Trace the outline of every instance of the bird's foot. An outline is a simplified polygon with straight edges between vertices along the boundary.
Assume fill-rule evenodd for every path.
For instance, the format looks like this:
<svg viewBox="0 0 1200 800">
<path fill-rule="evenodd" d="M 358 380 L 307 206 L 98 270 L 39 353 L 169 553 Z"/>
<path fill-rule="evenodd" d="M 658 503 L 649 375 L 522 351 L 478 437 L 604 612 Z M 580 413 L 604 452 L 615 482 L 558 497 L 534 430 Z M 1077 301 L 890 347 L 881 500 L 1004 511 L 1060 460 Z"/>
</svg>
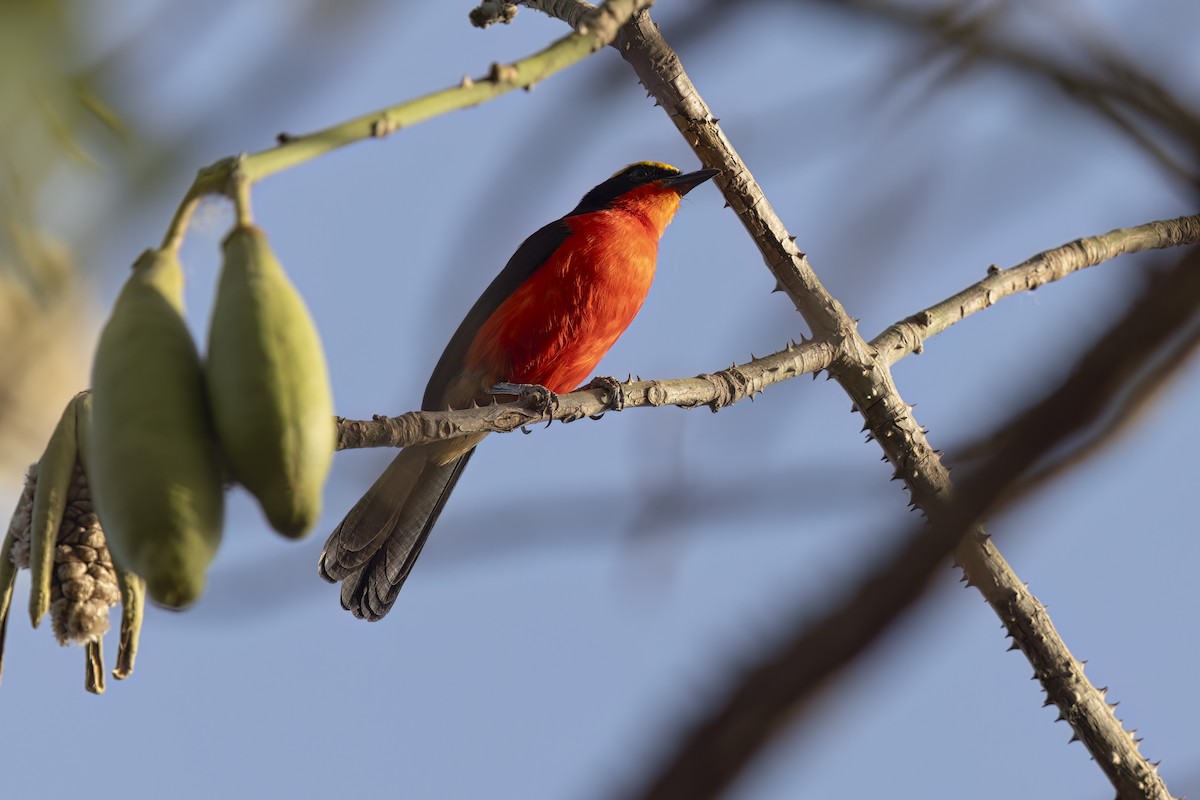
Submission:
<svg viewBox="0 0 1200 800">
<path fill-rule="evenodd" d="M 552 414 L 558 409 L 559 403 L 558 395 L 544 386 L 536 384 L 522 384 L 506 382 L 500 382 L 486 390 L 489 394 L 498 395 L 511 395 L 517 397 L 522 403 L 539 412 Z"/>
<path fill-rule="evenodd" d="M 614 412 L 623 410 L 626 400 L 624 384 L 616 378 L 608 376 L 597 376 L 584 388 L 591 389 L 600 389 L 606 392 L 606 403 Z"/>
</svg>

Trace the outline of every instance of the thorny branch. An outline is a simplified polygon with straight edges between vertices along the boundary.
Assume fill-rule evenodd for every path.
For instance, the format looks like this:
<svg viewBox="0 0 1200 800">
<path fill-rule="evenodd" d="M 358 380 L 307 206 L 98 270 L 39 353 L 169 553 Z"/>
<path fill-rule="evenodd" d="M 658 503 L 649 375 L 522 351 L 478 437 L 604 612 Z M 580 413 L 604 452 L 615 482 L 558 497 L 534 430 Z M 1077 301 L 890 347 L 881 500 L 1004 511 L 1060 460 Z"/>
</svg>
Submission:
<svg viewBox="0 0 1200 800">
<path fill-rule="evenodd" d="M 777 353 L 720 371 L 691 378 L 656 381 L 631 380 L 627 382 L 605 381 L 603 388 L 588 388 L 559 396 L 551 409 L 519 401 L 454 411 L 434 412 L 411 412 L 395 417 L 378 417 L 370 421 L 338 419 L 338 449 L 370 447 L 402 447 L 485 431 L 506 432 L 534 423 L 553 420 L 569 422 L 623 408 L 671 405 L 689 409 L 704 405 L 715 411 L 758 393 L 775 383 L 826 368 L 832 362 L 833 348 L 828 342 L 808 342 L 790 345 Z"/>
<path fill-rule="evenodd" d="M 694 726 L 685 746 L 642 796 L 648 798 L 691 798 L 710 795 L 706 787 L 726 781 L 723 769 L 733 747 L 752 751 L 817 696 L 823 685 L 913 603 L 964 534 L 1002 503 L 1015 501 L 1018 492 L 1035 485 L 1024 477 L 1072 434 L 1093 427 L 1108 405 L 1118 401 L 1130 375 L 1141 370 L 1147 354 L 1165 350 L 1170 356 L 1181 329 L 1191 328 L 1188 344 L 1194 347 L 1200 335 L 1200 250 L 1192 249 L 1169 274 L 1148 281 L 1141 298 L 1090 349 L 1059 388 L 1000 427 L 992 438 L 1000 443 L 985 462 L 958 483 L 954 500 L 936 512 L 929 527 L 909 531 L 893 554 L 875 564 L 840 605 L 813 625 L 805 625 L 806 607 L 792 610 L 795 634 L 762 652 L 707 717 Z M 1114 782 L 1122 798 L 1168 796 L 1155 775 L 1146 773 L 1133 736 L 1122 728 L 1102 690 L 1093 688 L 1084 675 L 1082 664 L 1063 649 L 1051 663 L 1034 656 L 1035 676 L 1046 685 L 1049 696 L 1074 698 L 1059 713 L 1075 729 L 1071 739 L 1099 742 L 1119 780 Z M 1053 629 L 1043 606 L 1036 605 L 1037 626 L 1022 624 L 1010 629 L 1015 647 L 1029 653 L 1036 649 L 1035 638 Z M 1171 376 L 1168 369 L 1151 373 L 1146 383 L 1159 387 Z M 1095 438 L 1111 442 L 1112 428 L 1105 427 Z"/>
<path fill-rule="evenodd" d="M 508 432 L 527 425 L 554 420 L 568 422 L 626 408 L 671 405 L 689 409 L 704 405 L 715 411 L 748 398 L 779 382 L 830 368 L 836 351 L 829 339 L 790 345 L 777 353 L 710 374 L 689 378 L 627 382 L 611 389 L 588 388 L 560 396 L 553 410 L 518 401 L 462 410 L 435 412 L 410 412 L 394 417 L 377 417 L 372 420 L 338 419 L 338 450 L 375 447 L 405 447 L 480 432 Z M 1036 255 L 1007 270 L 992 269 L 988 277 L 952 297 L 890 326 L 870 342 L 889 366 L 912 353 L 919 353 L 925 340 L 1003 298 L 1022 291 L 1028 291 L 1123 254 L 1200 243 L 1200 215 L 1142 224 L 1080 239 Z"/>
<path fill-rule="evenodd" d="M 1118 256 L 1147 250 L 1168 248 L 1200 242 L 1200 214 L 1144 224 L 1136 227 L 1116 229 L 1105 234 L 1080 239 L 1038 254 L 1016 266 L 1005 270 L 991 269 L 987 278 L 955 295 L 894 324 L 872 340 L 871 344 L 890 366 L 912 352 L 920 353 L 925 339 L 941 332 L 969 315 L 988 307 L 1003 298 L 1022 291 L 1031 291 L 1081 269 L 1097 265 Z"/>
<path fill-rule="evenodd" d="M 658 104 L 664 108 L 704 165 L 722 170 L 716 182 L 761 251 L 766 264 L 819 339 L 832 341 L 839 349 L 829 372 L 847 392 L 917 505 L 939 526 L 947 523 L 951 488 L 948 472 L 894 385 L 888 362 L 859 335 L 854 321 L 823 286 L 711 114 L 673 52 L 645 12 L 633 18 L 614 43 Z M 1169 797 L 1166 786 L 1132 743 L 1120 754 L 1111 745 L 1130 737 L 1104 706 L 1101 694 L 1079 672 L 1059 681 L 1064 665 L 1077 664 L 1039 604 L 979 527 L 953 549 L 967 581 L 976 586 L 1029 659 L 1044 689 L 1118 791 L 1126 796 Z M 648 797 L 714 797 L 731 783 L 771 734 L 762 722 L 780 719 L 777 714 L 751 717 L 758 724 L 716 737 L 716 748 L 703 749 L 701 731 L 694 731 L 648 786 Z"/>
</svg>

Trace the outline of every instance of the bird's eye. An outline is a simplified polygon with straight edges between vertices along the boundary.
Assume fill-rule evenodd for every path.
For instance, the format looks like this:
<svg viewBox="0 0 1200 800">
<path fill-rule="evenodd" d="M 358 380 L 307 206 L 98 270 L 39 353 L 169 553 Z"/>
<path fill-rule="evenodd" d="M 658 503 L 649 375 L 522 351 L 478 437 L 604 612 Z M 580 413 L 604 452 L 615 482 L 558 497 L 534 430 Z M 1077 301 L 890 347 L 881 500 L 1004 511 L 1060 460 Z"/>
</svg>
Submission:
<svg viewBox="0 0 1200 800">
<path fill-rule="evenodd" d="M 629 173 L 629 177 L 639 180 L 646 180 L 649 176 L 649 171 L 644 167 L 641 166 L 633 168 Z"/>
</svg>

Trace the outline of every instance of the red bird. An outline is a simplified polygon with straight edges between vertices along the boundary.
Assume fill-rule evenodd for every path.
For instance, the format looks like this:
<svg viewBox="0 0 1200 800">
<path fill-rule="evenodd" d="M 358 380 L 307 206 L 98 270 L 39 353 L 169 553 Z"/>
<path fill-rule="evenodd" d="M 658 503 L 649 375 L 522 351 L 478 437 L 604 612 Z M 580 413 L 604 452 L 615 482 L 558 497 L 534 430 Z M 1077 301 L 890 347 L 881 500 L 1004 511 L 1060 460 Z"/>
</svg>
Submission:
<svg viewBox="0 0 1200 800">
<path fill-rule="evenodd" d="M 658 241 L 679 207 L 681 196 L 718 173 L 710 169 L 683 174 L 675 167 L 651 161 L 629 165 L 587 193 L 571 213 L 545 226 L 526 239 L 467 314 L 444 351 L 428 383 L 422 403 L 422 410 L 456 409 L 491 400 L 490 388 L 501 383 L 539 385 L 561 394 L 580 386 L 641 309 L 655 273 Z M 486 434 L 482 433 L 403 449 L 329 537 L 319 560 L 319 574 L 330 582 L 342 581 L 341 604 L 358 617 L 376 621 L 388 613 L 472 452 Z"/>
</svg>

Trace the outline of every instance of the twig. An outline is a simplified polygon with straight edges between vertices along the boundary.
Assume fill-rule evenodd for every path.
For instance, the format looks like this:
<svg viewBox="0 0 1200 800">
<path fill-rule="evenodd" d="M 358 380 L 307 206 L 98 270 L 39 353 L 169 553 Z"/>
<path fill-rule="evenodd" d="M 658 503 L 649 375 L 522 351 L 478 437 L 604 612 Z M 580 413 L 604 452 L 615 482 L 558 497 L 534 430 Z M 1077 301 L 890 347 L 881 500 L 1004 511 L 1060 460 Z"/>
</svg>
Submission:
<svg viewBox="0 0 1200 800">
<path fill-rule="evenodd" d="M 371 421 L 338 419 L 338 449 L 373 447 L 404 447 L 485 431 L 508 432 L 529 424 L 553 420 L 569 422 L 623 408 L 672 405 L 684 408 L 706 406 L 715 411 L 758 393 L 772 384 L 829 367 L 833 357 L 833 348 L 828 342 L 817 341 L 790 345 L 777 353 L 720 371 L 691 378 L 655 381 L 633 380 L 600 388 L 590 388 L 562 395 L 553 409 L 537 408 L 518 401 L 462 410 L 439 412 L 411 412 L 395 417 L 377 417 Z"/>
<path fill-rule="evenodd" d="M 1068 466 L 1082 461 L 1084 455 L 1097 451 L 1123 431 L 1158 393 L 1186 366 L 1200 344 L 1200 249 L 1193 248 L 1166 275 L 1150 275 L 1141 299 L 1081 358 L 1070 381 L 1023 417 L 1015 419 L 987 439 L 991 449 L 999 453 L 1023 436 L 1050 440 L 1056 444 L 1052 458 L 1033 469 L 1001 497 L 1007 503 L 1044 485 Z"/>
<path fill-rule="evenodd" d="M 1003 270 L 992 270 L 987 278 L 943 301 L 894 324 L 872 340 L 871 344 L 889 366 L 913 352 L 920 353 L 926 339 L 941 332 L 969 315 L 988 307 L 1003 298 L 1024 291 L 1032 291 L 1048 283 L 1059 280 L 1072 272 L 1096 265 L 1121 255 L 1200 242 L 1200 215 L 1146 223 L 1132 228 L 1120 228 L 1101 235 L 1083 238 L 1038 254 L 1016 266 Z"/>
</svg>

